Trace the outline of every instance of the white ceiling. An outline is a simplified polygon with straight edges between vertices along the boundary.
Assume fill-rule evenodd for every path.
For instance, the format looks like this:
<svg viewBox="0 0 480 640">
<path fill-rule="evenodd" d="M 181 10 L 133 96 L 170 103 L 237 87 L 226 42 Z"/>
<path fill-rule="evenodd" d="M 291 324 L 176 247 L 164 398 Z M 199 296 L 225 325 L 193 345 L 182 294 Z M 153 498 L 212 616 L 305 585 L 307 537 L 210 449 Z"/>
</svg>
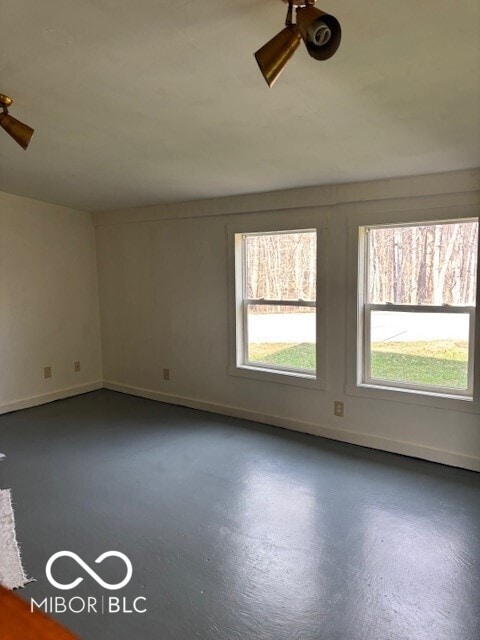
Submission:
<svg viewBox="0 0 480 640">
<path fill-rule="evenodd" d="M 0 130 L 0 190 L 92 211 L 332 183 L 438 172 L 480 166 L 480 3 L 476 0 L 336 0 L 319 1 L 317 6 L 334 14 L 342 22 L 343 44 L 333 59 L 322 63 L 309 58 L 302 44 L 273 89 L 267 89 L 252 53 L 282 28 L 286 7 L 280 0 L 74 0 L 0 0 L 0 91 L 15 98 L 11 113 L 37 130 L 26 153 Z"/>
</svg>

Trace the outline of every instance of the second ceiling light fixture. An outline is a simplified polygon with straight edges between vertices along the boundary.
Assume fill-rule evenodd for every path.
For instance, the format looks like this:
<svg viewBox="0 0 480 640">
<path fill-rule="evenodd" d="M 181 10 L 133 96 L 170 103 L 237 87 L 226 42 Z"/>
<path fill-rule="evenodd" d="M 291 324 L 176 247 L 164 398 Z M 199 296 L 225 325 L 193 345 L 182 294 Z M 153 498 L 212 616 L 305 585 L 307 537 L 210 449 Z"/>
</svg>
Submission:
<svg viewBox="0 0 480 640">
<path fill-rule="evenodd" d="M 33 129 L 10 115 L 8 109 L 14 101 L 8 96 L 0 93 L 0 126 L 26 151 L 34 132 Z"/>
<path fill-rule="evenodd" d="M 269 87 L 273 85 L 303 39 L 310 56 L 318 60 L 325 60 L 333 56 L 339 47 L 341 38 L 341 29 L 340 24 L 336 18 L 314 7 L 315 0 L 288 0 L 288 6 L 285 28 L 281 31 L 254 54 L 260 68 L 261 72 Z M 293 23 L 293 6 L 296 6 L 296 23 Z"/>
</svg>

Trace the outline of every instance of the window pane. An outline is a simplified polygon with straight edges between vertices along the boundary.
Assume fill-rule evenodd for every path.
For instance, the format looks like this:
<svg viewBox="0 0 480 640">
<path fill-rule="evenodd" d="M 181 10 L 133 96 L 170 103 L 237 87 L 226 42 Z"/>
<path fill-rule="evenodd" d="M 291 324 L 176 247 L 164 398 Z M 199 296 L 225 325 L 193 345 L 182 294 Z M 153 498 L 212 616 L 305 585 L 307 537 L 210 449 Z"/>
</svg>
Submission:
<svg viewBox="0 0 480 640">
<path fill-rule="evenodd" d="M 246 250 L 246 297 L 251 299 L 290 300 L 297 300 L 301 299 L 314 301 L 316 297 L 316 232 L 311 230 L 306 232 L 296 232 L 249 235 L 245 236 Z"/>
<path fill-rule="evenodd" d="M 478 221 L 434 224 L 429 225 L 374 228 L 368 229 L 368 279 L 367 294 L 369 302 L 374 303 L 453 305 L 475 306 L 478 233 Z"/>
<path fill-rule="evenodd" d="M 464 390 L 468 388 L 468 360 L 469 314 L 426 313 L 371 311 L 371 378 L 375 379 Z"/>
<path fill-rule="evenodd" d="M 316 315 L 315 308 L 306 307 L 271 305 L 248 304 L 247 314 L 248 330 L 248 362 L 261 365 L 279 367 L 283 369 L 297 369 L 315 372 L 316 368 Z"/>
</svg>

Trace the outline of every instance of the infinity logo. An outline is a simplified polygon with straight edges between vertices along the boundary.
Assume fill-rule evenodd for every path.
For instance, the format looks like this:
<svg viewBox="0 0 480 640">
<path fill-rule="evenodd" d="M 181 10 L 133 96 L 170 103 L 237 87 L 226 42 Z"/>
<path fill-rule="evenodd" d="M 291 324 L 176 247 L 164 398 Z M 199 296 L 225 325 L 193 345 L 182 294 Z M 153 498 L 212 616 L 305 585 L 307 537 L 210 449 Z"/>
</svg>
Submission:
<svg viewBox="0 0 480 640">
<path fill-rule="evenodd" d="M 124 561 L 127 568 L 127 573 L 124 579 L 119 584 L 110 584 L 106 582 L 93 570 L 76 554 L 70 551 L 60 551 L 51 556 L 46 565 L 46 575 L 49 582 L 58 589 L 63 590 L 70 590 L 75 588 L 83 581 L 83 577 L 79 577 L 69 584 L 62 584 L 56 581 L 52 575 L 52 567 L 56 560 L 62 557 L 70 557 L 79 565 L 101 586 L 105 589 L 112 590 L 118 590 L 122 588 L 130 582 L 133 572 L 132 563 L 126 555 L 117 551 L 108 551 L 99 556 L 95 561 L 96 564 L 102 563 L 106 558 L 113 557 L 117 557 Z"/>
</svg>

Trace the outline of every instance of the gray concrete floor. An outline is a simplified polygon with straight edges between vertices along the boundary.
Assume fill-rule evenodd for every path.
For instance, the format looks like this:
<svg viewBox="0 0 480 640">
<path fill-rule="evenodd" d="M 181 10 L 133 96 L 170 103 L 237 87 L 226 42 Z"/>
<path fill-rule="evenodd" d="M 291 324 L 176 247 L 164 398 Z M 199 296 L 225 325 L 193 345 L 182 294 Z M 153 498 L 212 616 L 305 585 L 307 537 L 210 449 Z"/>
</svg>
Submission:
<svg viewBox="0 0 480 640">
<path fill-rule="evenodd" d="M 27 572 L 38 580 L 20 592 L 23 598 L 120 596 L 128 599 L 147 597 L 147 614 L 60 614 L 56 616 L 86 640 L 477 640 L 480 636 L 479 607 L 479 474 L 370 450 L 243 421 L 102 391 L 0 417 L 0 449 L 9 455 L 0 465 L 0 488 L 12 487 L 16 511 L 17 531 Z M 81 576 L 85 580 L 71 592 L 55 590 L 45 578 L 45 564 L 51 555 L 64 549 L 74 551 L 106 581 L 115 582 L 123 577 L 122 563 L 112 558 L 97 566 L 93 561 L 106 550 L 119 550 L 131 558 L 134 571 L 131 583 L 119 592 L 106 592 L 72 560 L 60 559 L 53 568 L 56 580 L 67 582 Z"/>
</svg>

